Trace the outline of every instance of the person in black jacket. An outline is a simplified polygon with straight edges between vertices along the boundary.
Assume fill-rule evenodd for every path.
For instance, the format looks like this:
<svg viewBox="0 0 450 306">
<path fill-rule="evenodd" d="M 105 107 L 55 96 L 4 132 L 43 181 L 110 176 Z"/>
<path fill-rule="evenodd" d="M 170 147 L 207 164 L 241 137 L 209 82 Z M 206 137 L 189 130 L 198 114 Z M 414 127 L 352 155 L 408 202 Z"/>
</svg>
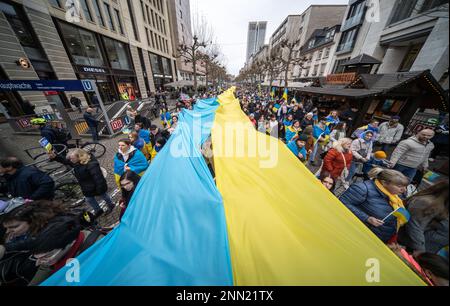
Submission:
<svg viewBox="0 0 450 306">
<path fill-rule="evenodd" d="M 34 202 L 24 204 L 14 209 L 8 213 L 2 218 L 1 225 L 6 229 L 6 233 L 2 243 L 0 241 L 0 285 L 27 285 L 34 276 L 37 271 L 36 262 L 31 260 L 32 251 L 38 243 L 36 239 L 43 228 L 54 218 L 59 215 L 63 215 L 67 213 L 65 209 L 57 203 L 49 201 L 32 201 Z"/>
<path fill-rule="evenodd" d="M 82 112 L 81 104 L 82 106 L 82 104 L 80 99 L 76 97 L 71 95 L 70 98 L 70 103 L 75 106 L 78 110 L 81 115 Z"/>
<path fill-rule="evenodd" d="M 94 111 L 96 111 L 92 108 L 88 108 L 84 114 L 83 117 L 90 129 L 91 134 L 93 139 L 93 142 L 97 142 L 100 140 L 99 139 L 98 132 L 99 134 L 98 128 L 98 124 L 104 121 L 98 120 L 94 115 Z"/>
<path fill-rule="evenodd" d="M 84 150 L 80 149 L 75 149 L 68 154 L 68 160 L 53 153 L 49 153 L 51 159 L 70 166 L 74 168 L 74 174 L 77 179 L 87 203 L 94 209 L 94 215 L 98 216 L 102 214 L 103 212 L 95 197 L 98 196 L 105 200 L 108 207 L 107 213 L 110 213 L 115 207 L 115 206 L 107 192 L 108 188 L 106 180 L 103 175 L 99 162 L 94 157 Z"/>
<path fill-rule="evenodd" d="M 6 190 L 2 190 L 2 192 L 6 191 L 10 193 L 12 197 L 21 197 L 25 199 L 36 200 L 52 200 L 54 196 L 55 183 L 51 177 L 45 173 L 34 167 L 23 165 L 22 161 L 15 157 L 8 157 L 8 158 L 0 160 L 0 174 L 6 178 Z"/>
<path fill-rule="evenodd" d="M 135 124 L 140 123 L 142 123 L 145 130 L 148 130 L 151 126 L 151 120 L 139 113 L 135 116 Z"/>
<path fill-rule="evenodd" d="M 170 134 L 169 132 L 165 130 L 161 131 L 156 125 L 152 125 L 150 128 L 151 133 L 150 137 L 150 141 L 151 141 L 153 147 L 155 147 L 156 143 L 157 140 L 161 138 L 165 139 L 166 141 L 170 138 Z"/>
</svg>

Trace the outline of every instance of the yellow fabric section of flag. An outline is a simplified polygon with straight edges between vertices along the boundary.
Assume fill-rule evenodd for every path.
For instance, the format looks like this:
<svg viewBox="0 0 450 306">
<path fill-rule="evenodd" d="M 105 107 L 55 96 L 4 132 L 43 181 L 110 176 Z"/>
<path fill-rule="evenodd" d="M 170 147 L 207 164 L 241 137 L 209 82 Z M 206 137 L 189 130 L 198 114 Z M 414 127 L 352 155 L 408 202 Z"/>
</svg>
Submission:
<svg viewBox="0 0 450 306">
<path fill-rule="evenodd" d="M 217 111 L 212 133 L 212 140 L 217 186 L 223 197 L 227 223 L 234 284 L 238 286 L 304 285 L 424 285 L 420 278 L 394 254 L 362 223 L 342 204 L 331 193 L 327 191 L 306 167 L 292 154 L 282 142 L 256 131 L 240 108 L 239 103 L 234 96 L 232 88 L 219 97 L 220 106 Z M 264 148 L 275 147 L 274 151 L 267 155 Z M 224 131 L 232 132 L 233 136 Z M 270 160 L 275 161 L 272 166 Z"/>
</svg>

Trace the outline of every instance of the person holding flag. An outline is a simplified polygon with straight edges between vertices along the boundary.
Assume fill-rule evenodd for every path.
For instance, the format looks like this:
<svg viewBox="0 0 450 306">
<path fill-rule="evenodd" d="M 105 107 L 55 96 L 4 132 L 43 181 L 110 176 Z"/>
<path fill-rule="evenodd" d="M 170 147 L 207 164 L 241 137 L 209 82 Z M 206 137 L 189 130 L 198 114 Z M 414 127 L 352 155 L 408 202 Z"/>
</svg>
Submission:
<svg viewBox="0 0 450 306">
<path fill-rule="evenodd" d="M 399 229 L 409 221 L 409 214 L 404 205 L 399 195 L 404 193 L 409 183 L 409 179 L 398 171 L 378 168 L 373 168 L 368 175 L 371 180 L 354 184 L 345 192 L 340 197 L 341 202 L 361 220 L 379 239 L 388 244 L 396 241 Z"/>
<path fill-rule="evenodd" d="M 288 88 L 285 88 L 284 90 L 283 97 L 282 97 L 286 103 L 288 100 Z"/>
<path fill-rule="evenodd" d="M 275 97 L 275 87 L 272 87 L 272 89 L 270 95 L 272 99 L 272 101 Z"/>
</svg>

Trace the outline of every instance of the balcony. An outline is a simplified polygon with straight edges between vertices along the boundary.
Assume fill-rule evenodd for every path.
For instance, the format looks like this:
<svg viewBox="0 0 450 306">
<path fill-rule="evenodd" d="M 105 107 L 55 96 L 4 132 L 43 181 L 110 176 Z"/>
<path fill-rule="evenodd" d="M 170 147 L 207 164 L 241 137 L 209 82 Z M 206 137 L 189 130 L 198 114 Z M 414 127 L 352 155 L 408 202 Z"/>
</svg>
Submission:
<svg viewBox="0 0 450 306">
<path fill-rule="evenodd" d="M 364 20 L 365 12 L 365 10 L 361 10 L 361 12 L 354 16 L 350 18 L 345 21 L 341 28 L 341 32 L 343 32 L 354 27 L 362 24 Z"/>
</svg>

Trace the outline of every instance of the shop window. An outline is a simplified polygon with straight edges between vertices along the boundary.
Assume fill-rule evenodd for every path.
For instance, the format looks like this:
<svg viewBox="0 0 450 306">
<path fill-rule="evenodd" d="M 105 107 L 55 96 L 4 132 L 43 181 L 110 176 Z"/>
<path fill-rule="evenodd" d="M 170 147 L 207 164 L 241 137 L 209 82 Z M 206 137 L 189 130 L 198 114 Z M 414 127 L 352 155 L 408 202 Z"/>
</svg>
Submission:
<svg viewBox="0 0 450 306">
<path fill-rule="evenodd" d="M 64 38 L 66 42 L 67 47 L 76 65 L 103 66 L 104 66 L 104 62 L 103 58 L 101 54 L 99 45 L 94 33 L 92 33 L 65 23 L 60 23 L 62 33 Z"/>
<path fill-rule="evenodd" d="M 422 42 L 421 44 L 417 44 L 412 46 L 403 60 L 403 61 L 399 69 L 399 72 L 405 72 L 410 71 L 410 70 L 417 58 L 424 44 Z"/>
<path fill-rule="evenodd" d="M 151 66 L 153 74 L 157 74 L 162 75 L 163 73 L 163 69 L 162 64 L 161 57 L 155 54 L 151 53 L 150 54 L 150 58 Z"/>
<path fill-rule="evenodd" d="M 132 70 L 130 62 L 129 54 L 126 45 L 120 42 L 104 37 L 104 41 L 110 64 L 113 69 L 128 70 Z"/>
</svg>

